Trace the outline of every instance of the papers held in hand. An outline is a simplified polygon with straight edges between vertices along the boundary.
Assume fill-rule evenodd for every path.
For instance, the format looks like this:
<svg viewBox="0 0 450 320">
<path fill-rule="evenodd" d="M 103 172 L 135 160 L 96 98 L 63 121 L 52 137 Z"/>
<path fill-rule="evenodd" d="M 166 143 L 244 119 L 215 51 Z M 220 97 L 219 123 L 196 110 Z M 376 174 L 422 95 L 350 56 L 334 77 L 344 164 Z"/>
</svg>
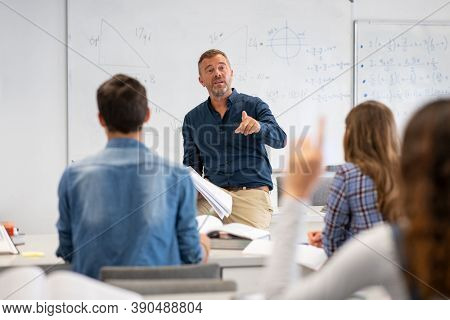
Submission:
<svg viewBox="0 0 450 320">
<path fill-rule="evenodd" d="M 222 219 L 226 216 L 227 217 L 231 214 L 232 206 L 232 197 L 226 192 L 212 183 L 204 179 L 191 167 L 189 167 L 190 173 L 194 186 L 198 192 L 200 192 L 212 207 L 219 217 Z"/>
<path fill-rule="evenodd" d="M 0 254 L 19 254 L 19 252 L 14 244 L 11 239 L 4 226 L 0 224 Z"/>
</svg>

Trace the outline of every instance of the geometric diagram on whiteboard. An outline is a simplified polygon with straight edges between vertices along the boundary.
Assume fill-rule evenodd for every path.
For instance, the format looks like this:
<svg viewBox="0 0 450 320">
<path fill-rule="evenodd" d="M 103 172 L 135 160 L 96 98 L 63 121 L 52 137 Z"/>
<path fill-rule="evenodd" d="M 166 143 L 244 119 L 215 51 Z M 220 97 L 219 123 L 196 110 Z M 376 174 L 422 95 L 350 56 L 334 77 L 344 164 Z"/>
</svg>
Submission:
<svg viewBox="0 0 450 320">
<path fill-rule="evenodd" d="M 246 65 L 247 61 L 247 53 L 248 31 L 248 26 L 243 26 L 229 33 L 217 32 L 210 34 L 210 43 L 215 45 L 218 49 L 222 49 L 232 61 L 233 65 Z"/>
<path fill-rule="evenodd" d="M 100 29 L 99 54 L 99 65 L 108 66 L 117 66 L 143 68 L 149 68 L 149 66 L 139 53 L 112 24 L 103 19 L 102 18 Z"/>
<path fill-rule="evenodd" d="M 152 84 L 152 85 L 156 83 L 156 79 L 155 75 L 144 69 L 133 69 L 135 70 L 131 70 L 127 71 L 127 75 L 136 79 L 142 83 L 145 86 Z"/>
<path fill-rule="evenodd" d="M 284 27 L 271 30 L 271 37 L 269 40 L 269 45 L 272 49 L 273 53 L 278 57 L 284 60 L 289 64 L 289 59 L 295 58 L 300 52 L 303 46 L 305 46 L 304 41 L 304 33 L 298 33 L 291 29 L 286 20 L 286 23 Z"/>
</svg>

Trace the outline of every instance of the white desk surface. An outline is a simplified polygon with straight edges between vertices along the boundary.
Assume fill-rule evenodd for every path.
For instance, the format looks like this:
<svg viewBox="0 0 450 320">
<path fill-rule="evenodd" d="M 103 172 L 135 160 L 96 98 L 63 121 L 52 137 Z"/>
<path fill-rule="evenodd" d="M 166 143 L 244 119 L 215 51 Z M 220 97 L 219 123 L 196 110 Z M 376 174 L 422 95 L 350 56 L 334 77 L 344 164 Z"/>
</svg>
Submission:
<svg viewBox="0 0 450 320">
<path fill-rule="evenodd" d="M 20 255 L 0 255 L 0 267 L 13 266 L 45 265 L 52 264 L 60 264 L 65 262 L 60 258 L 56 257 L 55 253 L 58 245 L 58 238 L 57 234 L 42 234 L 38 235 L 25 235 L 25 244 L 16 246 L 20 253 L 29 252 L 38 252 L 43 253 L 43 257 L 27 257 Z"/>
<path fill-rule="evenodd" d="M 57 234 L 41 234 L 37 235 L 25 235 L 25 245 L 16 246 L 20 252 L 39 252 L 43 253 L 43 257 L 25 257 L 21 255 L 0 255 L 0 267 L 13 266 L 36 265 L 60 264 L 65 262 L 61 258 L 57 258 L 55 254 L 58 244 L 58 238 Z M 260 256 L 248 255 L 243 254 L 241 250 L 223 250 L 211 249 L 209 263 L 217 263 L 222 267 L 245 267 L 262 266 L 264 263 L 264 257 Z M 323 222 L 323 213 L 319 211 L 323 208 L 320 206 L 312 206 L 306 215 L 305 220 L 307 226 L 306 230 L 317 229 L 321 229 Z M 275 210 L 272 220 L 270 231 L 272 231 L 275 224 L 282 218 L 283 214 L 275 213 L 279 210 Z"/>
<path fill-rule="evenodd" d="M 55 253 L 58 243 L 58 238 L 57 234 L 43 234 L 39 235 L 25 235 L 25 245 L 21 245 L 17 247 L 21 253 L 26 252 L 41 252 L 45 255 L 41 257 L 27 257 L 20 255 L 0 255 L 0 267 L 13 266 L 39 265 L 58 264 L 65 263 L 61 258 L 56 257 Z M 263 265 L 264 258 L 260 256 L 249 255 L 245 255 L 239 250 L 219 250 L 213 249 L 211 252 L 209 262 L 212 263 L 217 263 L 223 267 L 236 267 L 259 266 Z"/>
<path fill-rule="evenodd" d="M 161 295 L 149 296 L 144 298 L 151 299 L 229 299 L 240 293 L 244 293 L 257 292 L 257 284 L 260 283 L 260 278 L 265 257 L 259 256 L 245 255 L 239 250 L 219 250 L 213 249 L 211 252 L 209 263 L 217 263 L 227 270 L 224 274 L 224 280 L 235 280 L 239 287 L 238 292 L 226 292 L 208 293 L 206 298 L 204 293 L 199 293 L 198 296 L 191 294 Z M 15 266 L 61 264 L 64 260 L 56 257 L 55 253 L 58 242 L 57 234 L 44 234 L 40 235 L 25 235 L 25 245 L 18 246 L 19 252 L 34 251 L 43 252 L 45 256 L 32 258 L 19 255 L 0 255 L 0 267 Z M 384 299 L 388 298 L 384 290 L 374 287 L 361 291 L 358 298 L 373 299 Z"/>
</svg>

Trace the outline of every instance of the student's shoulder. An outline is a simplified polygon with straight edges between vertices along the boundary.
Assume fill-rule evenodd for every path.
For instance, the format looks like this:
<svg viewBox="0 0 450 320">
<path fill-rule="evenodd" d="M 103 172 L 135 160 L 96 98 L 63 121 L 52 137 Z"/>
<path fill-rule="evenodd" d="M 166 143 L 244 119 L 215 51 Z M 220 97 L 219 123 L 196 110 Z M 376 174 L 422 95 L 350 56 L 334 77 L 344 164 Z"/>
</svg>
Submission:
<svg viewBox="0 0 450 320">
<path fill-rule="evenodd" d="M 174 187 L 180 190 L 187 190 L 194 189 L 190 174 L 188 169 L 184 166 L 176 164 L 168 164 L 168 166 L 170 166 L 172 170 L 172 183 Z"/>
<path fill-rule="evenodd" d="M 353 163 L 348 162 L 339 166 L 337 172 L 335 173 L 339 176 L 342 176 L 348 179 L 352 178 L 356 178 L 364 175 L 359 166 Z"/>
<path fill-rule="evenodd" d="M 171 179 L 175 182 L 179 181 L 180 182 L 186 179 L 186 178 L 190 178 L 190 174 L 188 168 L 184 166 L 166 159 L 156 154 L 153 154 L 153 162 L 157 164 L 160 168 L 160 173 L 165 176 Z"/>
<path fill-rule="evenodd" d="M 67 166 L 64 170 L 61 177 L 60 182 L 60 186 L 66 186 L 71 184 L 75 177 L 79 176 L 91 171 L 95 165 L 98 161 L 97 162 L 98 155 L 93 155 L 88 157 L 87 157 L 80 160 L 74 161 Z"/>
<path fill-rule="evenodd" d="M 381 239 L 388 239 L 392 240 L 393 230 L 393 226 L 389 223 L 381 222 L 372 228 L 361 232 L 359 237 L 357 237 L 361 240 L 363 238 L 367 240 L 376 241 L 374 240 Z"/>
<path fill-rule="evenodd" d="M 362 244 L 366 249 L 369 248 L 374 251 L 378 254 L 382 254 L 386 257 L 390 257 L 395 256 L 396 248 L 394 240 L 393 226 L 388 223 L 380 223 L 372 228 L 361 232 L 355 236 L 360 244 Z"/>
<path fill-rule="evenodd" d="M 76 171 L 84 169 L 84 168 L 98 164 L 100 162 L 99 160 L 103 151 L 103 150 L 95 154 L 91 155 L 79 160 L 73 161 L 68 165 L 65 171 L 68 172 L 76 172 Z"/>
</svg>

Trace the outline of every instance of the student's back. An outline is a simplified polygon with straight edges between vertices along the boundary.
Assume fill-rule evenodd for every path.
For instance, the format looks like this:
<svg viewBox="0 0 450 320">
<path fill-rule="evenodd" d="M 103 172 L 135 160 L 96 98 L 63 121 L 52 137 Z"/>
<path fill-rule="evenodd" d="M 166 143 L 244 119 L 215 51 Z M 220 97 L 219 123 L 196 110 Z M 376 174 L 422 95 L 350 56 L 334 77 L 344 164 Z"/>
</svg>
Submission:
<svg viewBox="0 0 450 320">
<path fill-rule="evenodd" d="M 330 192 L 327 203 L 327 212 L 324 219 L 325 225 L 322 234 L 322 241 L 324 249 L 329 256 L 341 246 L 345 241 L 361 231 L 371 228 L 376 224 L 383 221 L 383 217 L 378 208 L 377 203 L 377 193 L 376 186 L 372 178 L 362 172 L 358 165 L 351 163 L 347 163 L 339 167 L 334 178 L 330 188 Z"/>
<path fill-rule="evenodd" d="M 61 219 L 57 227 L 61 231 L 69 227 L 72 233 L 72 248 L 71 262 L 75 271 L 94 277 L 98 276 L 100 267 L 107 265 L 175 265 L 183 263 L 198 263 L 201 259 L 201 253 L 198 246 L 198 237 L 196 237 L 195 206 L 192 182 L 186 169 L 170 166 L 136 140 L 128 139 L 111 139 L 105 150 L 94 156 L 81 161 L 68 168 L 63 176 L 59 192 Z M 71 250 L 65 250 L 62 245 L 57 253 L 62 256 L 69 254 Z M 64 218 L 64 214 L 70 207 L 70 217 Z"/>
<path fill-rule="evenodd" d="M 450 293 L 450 214 L 450 204 L 448 196 L 450 191 L 450 150 L 447 143 L 450 138 L 450 100 L 441 100 L 429 104 L 420 109 L 411 119 L 406 127 L 402 149 L 399 202 L 404 210 L 406 223 L 398 225 L 383 224 L 362 233 L 345 244 L 329 261 L 323 269 L 294 283 L 295 275 L 295 244 L 302 221 L 302 211 L 306 211 L 302 201 L 290 198 L 283 207 L 285 218 L 277 227 L 273 255 L 268 262 L 264 295 L 269 298 L 310 299 L 336 299 L 349 297 L 352 293 L 368 286 L 381 285 L 390 293 L 391 297 L 399 299 L 414 298 L 430 299 L 435 298 L 449 299 Z M 293 156 L 291 172 L 287 179 L 287 194 L 298 199 L 307 199 L 321 167 L 321 157 L 320 146 L 314 147 L 307 141 L 302 144 L 302 162 Z M 299 168 L 307 162 L 312 170 L 305 175 Z"/>
<path fill-rule="evenodd" d="M 124 76 L 117 76 L 100 87 L 99 92 L 100 120 L 107 128 L 108 143 L 105 149 L 97 154 L 73 164 L 66 169 L 61 180 L 58 192 L 60 216 L 57 225 L 60 242 L 57 254 L 72 264 L 74 270 L 92 277 L 98 277 L 101 266 L 133 265 L 138 266 L 175 265 L 186 263 L 198 263 L 203 259 L 195 217 L 195 194 L 187 169 L 169 164 L 147 148 L 140 140 L 142 124 L 149 117 L 144 88 L 134 79 Z M 143 91 L 138 95 L 137 90 Z"/>
<path fill-rule="evenodd" d="M 398 141 L 393 113 L 388 107 L 378 101 L 365 101 L 352 109 L 346 117 L 346 129 L 343 141 L 345 159 L 347 163 L 339 168 L 332 183 L 327 204 L 328 209 L 325 218 L 325 226 L 323 232 L 311 232 L 309 236 L 311 244 L 323 247 L 330 257 L 345 241 L 361 231 L 369 229 L 381 221 L 392 221 L 397 215 L 396 195 L 398 191 L 396 173 L 398 169 L 399 158 Z"/>
</svg>

